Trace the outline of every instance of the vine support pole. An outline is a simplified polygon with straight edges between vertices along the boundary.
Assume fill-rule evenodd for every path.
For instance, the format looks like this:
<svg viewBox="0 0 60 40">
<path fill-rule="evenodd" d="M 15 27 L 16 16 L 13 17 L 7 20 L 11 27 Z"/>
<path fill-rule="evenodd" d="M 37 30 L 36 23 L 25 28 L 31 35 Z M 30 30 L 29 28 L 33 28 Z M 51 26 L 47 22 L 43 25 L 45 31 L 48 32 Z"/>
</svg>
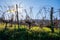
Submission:
<svg viewBox="0 0 60 40">
<path fill-rule="evenodd" d="M 18 5 L 16 3 L 16 11 L 17 15 L 15 16 L 17 16 L 17 20 L 18 28 L 19 30 L 19 23 L 18 12 Z"/>
<path fill-rule="evenodd" d="M 51 28 L 52 32 L 54 32 L 54 28 L 53 19 L 53 7 L 51 7 L 50 16 Z"/>
</svg>

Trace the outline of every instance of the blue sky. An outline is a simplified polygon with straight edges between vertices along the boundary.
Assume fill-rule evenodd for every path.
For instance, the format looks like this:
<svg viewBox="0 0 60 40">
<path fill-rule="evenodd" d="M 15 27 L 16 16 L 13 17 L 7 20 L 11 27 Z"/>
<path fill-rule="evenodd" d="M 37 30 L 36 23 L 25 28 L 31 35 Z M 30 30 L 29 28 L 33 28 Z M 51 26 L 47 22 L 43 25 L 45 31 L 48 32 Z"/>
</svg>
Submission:
<svg viewBox="0 0 60 40">
<path fill-rule="evenodd" d="M 53 7 L 54 7 L 54 9 L 55 11 L 60 8 L 60 0 L 0 0 L 0 6 L 2 6 L 3 8 L 4 9 L 1 9 L 1 7 L 0 8 L 0 10 L 5 10 L 3 11 L 5 11 L 7 7 L 8 4 L 8 6 L 11 5 L 20 4 L 20 2 L 25 10 L 26 8 L 29 13 L 29 7 L 33 7 L 33 11 L 32 18 L 36 19 L 35 18 L 35 17 L 39 10 L 43 8 L 41 7 L 46 7 L 49 11 L 50 9 L 48 8 Z M 40 15 L 39 13 L 37 16 L 39 15 L 39 17 L 41 20 L 43 15 L 44 16 L 45 11 L 43 9 L 41 13 L 43 14 Z M 59 19 L 59 15 L 58 12 L 53 15 Z M 49 19 L 49 13 L 48 11 L 46 19 Z M 3 6 L 5 6 L 4 8 Z M 24 13 L 23 15 L 25 15 Z"/>
</svg>

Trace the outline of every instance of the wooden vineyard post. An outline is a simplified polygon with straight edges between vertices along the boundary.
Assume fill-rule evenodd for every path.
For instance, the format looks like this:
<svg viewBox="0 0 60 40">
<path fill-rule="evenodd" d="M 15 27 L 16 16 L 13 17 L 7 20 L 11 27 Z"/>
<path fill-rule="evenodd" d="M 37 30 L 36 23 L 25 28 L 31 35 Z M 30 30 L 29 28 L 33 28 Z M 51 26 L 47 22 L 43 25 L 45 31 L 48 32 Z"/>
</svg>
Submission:
<svg viewBox="0 0 60 40">
<path fill-rule="evenodd" d="M 51 28 L 52 32 L 54 32 L 54 28 L 53 21 L 53 7 L 51 7 L 50 16 Z"/>
<path fill-rule="evenodd" d="M 19 23 L 18 12 L 18 5 L 16 3 L 16 11 L 17 15 L 15 16 L 17 16 L 17 20 L 18 28 L 19 30 Z"/>
<path fill-rule="evenodd" d="M 5 25 L 5 31 L 7 28 L 7 21 Z"/>
</svg>

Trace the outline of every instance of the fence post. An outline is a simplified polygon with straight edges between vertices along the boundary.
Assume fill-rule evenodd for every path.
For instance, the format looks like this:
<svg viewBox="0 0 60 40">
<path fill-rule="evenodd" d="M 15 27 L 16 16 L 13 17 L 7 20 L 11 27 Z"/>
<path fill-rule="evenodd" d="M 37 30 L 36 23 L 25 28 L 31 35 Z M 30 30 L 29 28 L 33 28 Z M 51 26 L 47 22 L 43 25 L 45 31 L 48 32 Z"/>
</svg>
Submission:
<svg viewBox="0 0 60 40">
<path fill-rule="evenodd" d="M 18 28 L 19 30 L 19 23 L 18 12 L 18 5 L 16 3 L 16 10 L 17 16 L 16 14 L 17 18 Z"/>
<path fill-rule="evenodd" d="M 51 7 L 50 16 L 51 28 L 52 32 L 54 32 L 54 28 L 53 21 L 53 7 Z"/>
</svg>

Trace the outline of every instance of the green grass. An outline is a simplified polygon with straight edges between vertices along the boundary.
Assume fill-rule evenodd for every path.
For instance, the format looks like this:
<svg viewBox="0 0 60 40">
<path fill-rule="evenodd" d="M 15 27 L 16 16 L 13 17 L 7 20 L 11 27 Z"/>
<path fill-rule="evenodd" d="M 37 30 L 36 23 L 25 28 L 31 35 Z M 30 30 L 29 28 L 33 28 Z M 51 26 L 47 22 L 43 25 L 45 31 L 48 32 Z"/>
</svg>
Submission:
<svg viewBox="0 0 60 40">
<path fill-rule="evenodd" d="M 0 40 L 60 40 L 60 29 L 58 29 L 54 28 L 54 33 L 52 33 L 50 28 L 45 27 L 41 28 L 37 26 L 31 27 L 29 30 L 29 27 L 24 25 L 20 25 L 20 29 L 19 30 L 21 31 L 18 31 L 18 25 L 17 24 L 13 24 L 13 27 L 9 27 L 10 24 L 8 24 L 8 29 L 7 30 L 3 30 L 5 27 L 4 28 L 5 24 L 3 25 L 4 24 L 0 24 Z M 16 26 L 16 30 L 14 30 L 15 26 Z"/>
<path fill-rule="evenodd" d="M 41 28 L 37 26 L 32 27 L 29 29 L 30 28 L 25 25 L 20 25 L 20 29 L 25 29 L 23 28 L 28 29 L 34 31 L 42 31 L 47 32 L 51 32 L 51 29 L 46 27 Z M 10 27 L 10 24 L 6 25 L 9 26 L 7 28 L 11 30 L 14 30 L 15 26 L 16 28 L 17 29 L 18 29 L 18 25 L 16 24 L 12 24 L 12 27 Z M 5 27 L 5 23 L 3 23 L 1 24 L 0 22 L 0 30 L 3 30 Z M 58 29 L 54 28 L 54 32 L 59 32 L 60 30 L 60 29 Z"/>
</svg>

